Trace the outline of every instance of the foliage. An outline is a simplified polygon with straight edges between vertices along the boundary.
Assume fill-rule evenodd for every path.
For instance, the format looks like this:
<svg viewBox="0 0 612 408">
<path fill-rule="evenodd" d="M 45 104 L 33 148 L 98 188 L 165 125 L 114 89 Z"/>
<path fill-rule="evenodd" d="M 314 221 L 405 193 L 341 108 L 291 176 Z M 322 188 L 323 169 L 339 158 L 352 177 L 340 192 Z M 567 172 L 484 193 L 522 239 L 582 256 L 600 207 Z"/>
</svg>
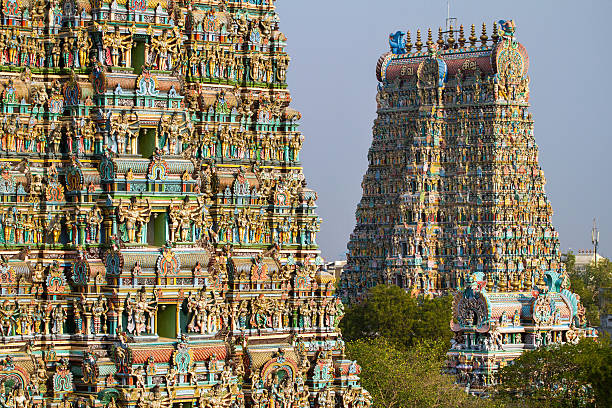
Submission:
<svg viewBox="0 0 612 408">
<path fill-rule="evenodd" d="M 440 339 L 449 341 L 452 335 L 450 328 L 452 297 L 448 296 L 431 299 L 413 297 L 397 286 L 379 285 L 371 289 L 366 300 L 348 308 L 340 326 L 347 341 L 365 338 L 372 338 L 383 337 L 394 343 L 403 347 L 409 347 L 418 341 Z"/>
<path fill-rule="evenodd" d="M 435 341 L 423 343 L 415 343 L 410 349 L 405 349 L 393 342 L 381 337 L 369 339 L 360 339 L 347 344 L 347 353 L 350 359 L 356 359 L 362 367 L 361 379 L 363 385 L 370 393 L 374 400 L 374 406 L 387 408 L 422 407 L 485 407 L 492 406 L 489 401 L 485 401 L 469 395 L 453 384 L 454 378 L 441 373 L 440 369 L 443 365 L 443 357 L 448 345 L 443 341 Z"/>
<path fill-rule="evenodd" d="M 347 353 L 349 358 L 357 360 L 362 367 L 362 384 L 372 395 L 376 407 L 479 407 L 503 406 L 508 407 L 612 407 L 612 349 L 606 340 L 586 339 L 577 344 L 556 345 L 525 353 L 498 372 L 500 384 L 489 399 L 480 399 L 469 395 L 454 384 L 454 377 L 443 374 L 444 360 L 451 334 L 450 327 L 452 297 L 430 299 L 413 297 L 397 286 L 378 285 L 370 290 L 368 298 L 361 303 L 348 308 L 341 326 L 347 341 Z M 580 295 L 588 311 L 598 314 L 598 290 L 600 286 L 612 286 L 612 267 L 608 261 L 600 261 L 597 267 L 588 267 L 586 273 L 577 273 L 573 267 L 573 258 L 569 256 L 566 263 L 574 291 Z"/>
<path fill-rule="evenodd" d="M 527 352 L 499 371 L 499 383 L 496 399 L 508 406 L 561 407 L 607 407 L 612 406 L 612 350 L 607 342 L 585 339 L 576 345 L 570 344 L 558 345 Z"/>
<path fill-rule="evenodd" d="M 439 407 L 489 407 L 491 402 L 468 395 L 463 389 L 454 385 L 455 378 L 442 373 L 451 335 L 450 328 L 452 297 L 448 296 L 431 299 L 421 297 L 415 298 L 397 286 L 379 285 L 371 289 L 366 300 L 361 303 L 348 308 L 341 324 L 345 339 L 349 340 L 347 351 L 349 358 L 357 360 L 362 368 L 361 379 L 364 386 L 372 395 L 375 407 L 420 407 L 424 406 Z"/>
<path fill-rule="evenodd" d="M 596 265 L 588 265 L 585 271 L 576 270 L 575 265 L 575 255 L 571 252 L 566 255 L 566 266 L 570 280 L 572 291 L 579 295 L 582 303 L 585 308 L 587 320 L 591 326 L 599 326 L 600 322 L 600 312 L 599 289 L 612 287 L 612 263 L 607 259 L 599 259 Z"/>
</svg>

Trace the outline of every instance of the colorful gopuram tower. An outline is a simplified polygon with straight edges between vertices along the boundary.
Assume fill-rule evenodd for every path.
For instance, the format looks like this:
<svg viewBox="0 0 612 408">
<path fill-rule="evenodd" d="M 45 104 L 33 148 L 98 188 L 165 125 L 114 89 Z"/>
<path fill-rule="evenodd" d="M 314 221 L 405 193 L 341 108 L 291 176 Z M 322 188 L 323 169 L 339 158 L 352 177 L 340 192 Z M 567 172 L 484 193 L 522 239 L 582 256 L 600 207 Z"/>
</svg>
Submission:
<svg viewBox="0 0 612 408">
<path fill-rule="evenodd" d="M 413 47 L 409 33 L 398 32 L 390 36 L 391 52 L 382 56 L 377 64 L 378 92 L 378 115 L 373 128 L 373 142 L 368 154 L 369 167 L 363 179 L 363 197 L 356 210 L 357 224 L 348 244 L 348 264 L 341 278 L 340 291 L 345 301 L 354 302 L 363 298 L 369 288 L 382 283 L 399 285 L 412 293 L 433 296 L 457 291 L 452 328 L 456 335 L 449 357 L 451 368 L 459 374 L 460 381 L 474 388 L 489 385 L 494 371 L 524 350 L 553 342 L 575 341 L 580 336 L 593 334 L 592 330 L 585 330 L 584 312 L 578 298 L 569 289 L 569 280 L 560 259 L 558 235 L 551 223 L 552 209 L 544 191 L 545 177 L 538 163 L 538 148 L 534 139 L 532 115 L 528 112 L 529 100 L 528 54 L 514 36 L 514 22 L 501 22 L 501 34 L 496 23 L 490 39 L 484 24 L 479 39 L 474 26 L 466 39 L 463 26 L 444 35 L 441 29 L 435 43 L 430 29 L 424 45 L 419 30 Z"/>
<path fill-rule="evenodd" d="M 15 408 L 109 408 L 370 407 L 370 395 L 359 386 L 359 365 L 344 358 L 344 344 L 337 328 L 344 307 L 334 293 L 334 277 L 323 270 L 315 238 L 320 222 L 315 212 L 317 193 L 307 188 L 299 158 L 303 138 L 298 129 L 299 112 L 292 110 L 285 77 L 289 59 L 272 0 L 32 0 L 3 0 L 0 12 L 0 298 L 0 403 Z"/>
</svg>

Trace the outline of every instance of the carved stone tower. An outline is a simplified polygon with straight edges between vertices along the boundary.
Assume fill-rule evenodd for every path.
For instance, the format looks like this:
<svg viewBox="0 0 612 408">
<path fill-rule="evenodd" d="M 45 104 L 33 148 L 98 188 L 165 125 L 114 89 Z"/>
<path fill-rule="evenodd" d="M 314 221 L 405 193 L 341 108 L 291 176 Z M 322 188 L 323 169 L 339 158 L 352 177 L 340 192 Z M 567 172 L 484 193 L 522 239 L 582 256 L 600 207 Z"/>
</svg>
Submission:
<svg viewBox="0 0 612 408">
<path fill-rule="evenodd" d="M 489 39 L 484 25 L 479 39 L 473 26 L 467 39 L 462 25 L 459 30 L 450 29 L 445 40 L 441 30 L 435 43 L 430 29 L 425 45 L 418 30 L 414 49 L 409 33 L 398 32 L 390 36 L 391 52 L 382 56 L 378 63 L 378 117 L 374 122 L 372 146 L 368 154 L 369 167 L 363 181 L 363 197 L 356 211 L 357 225 L 350 239 L 348 264 L 341 278 L 340 292 L 345 301 L 355 302 L 364 297 L 370 287 L 382 283 L 399 285 L 412 293 L 432 296 L 457 291 L 453 329 L 457 334 L 450 354 L 452 367 L 461 373 L 461 381 L 474 387 L 488 385 L 493 371 L 502 363 L 519 355 L 523 350 L 552 342 L 574 341 L 578 336 L 593 334 L 591 330 L 579 330 L 585 323 L 583 309 L 577 297 L 569 291 L 569 280 L 560 259 L 558 235 L 551 223 L 552 209 L 544 191 L 545 177 L 538 163 L 538 149 L 534 137 L 532 116 L 529 112 L 529 61 L 526 49 L 514 38 L 514 23 L 503 21 L 500 34 L 496 23 Z"/>
<path fill-rule="evenodd" d="M 285 79 L 289 59 L 272 0 L 34 0 L 30 2 L 5 0 L 0 15 L 0 153 L 0 301 L 4 303 L 0 315 L 0 383 L 0 399 L 15 401 L 15 407 L 165 408 L 174 407 L 369 407 L 371 398 L 358 384 L 359 366 L 344 357 L 344 344 L 337 328 L 344 307 L 334 295 L 334 276 L 322 271 L 316 237 L 320 221 L 315 212 L 317 193 L 307 188 L 299 158 L 303 138 L 298 129 L 299 113 L 292 109 Z"/>
</svg>

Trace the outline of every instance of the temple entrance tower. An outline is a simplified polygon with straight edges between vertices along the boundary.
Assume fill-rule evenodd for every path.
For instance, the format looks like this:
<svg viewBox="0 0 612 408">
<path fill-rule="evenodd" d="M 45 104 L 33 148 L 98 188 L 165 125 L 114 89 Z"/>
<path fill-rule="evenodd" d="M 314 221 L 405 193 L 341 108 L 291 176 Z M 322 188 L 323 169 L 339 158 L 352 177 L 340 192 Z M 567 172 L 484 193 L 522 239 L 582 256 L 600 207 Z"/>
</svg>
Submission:
<svg viewBox="0 0 612 408">
<path fill-rule="evenodd" d="M 449 356 L 464 382 L 476 387 L 488 385 L 499 364 L 517 356 L 524 350 L 552 342 L 573 341 L 581 336 L 594 334 L 585 327 L 584 312 L 579 300 L 569 289 L 569 280 L 560 259 L 558 235 L 551 223 L 552 209 L 544 191 L 545 179 L 538 161 L 538 149 L 534 137 L 532 116 L 529 112 L 529 60 L 525 47 L 515 39 L 515 27 L 513 21 L 501 21 L 499 27 L 495 22 L 490 38 L 484 24 L 479 39 L 474 25 L 467 39 L 462 25 L 457 31 L 451 27 L 445 39 L 441 28 L 436 42 L 429 29 L 425 45 L 418 30 L 414 46 L 409 33 L 399 32 L 390 35 L 391 52 L 384 54 L 378 62 L 378 116 L 373 127 L 373 142 L 368 154 L 369 166 L 363 180 L 363 197 L 356 210 L 357 224 L 348 244 L 348 262 L 340 282 L 340 293 L 346 302 L 357 302 L 365 296 L 369 288 L 382 283 L 399 285 L 415 295 L 435 296 L 458 291 L 454 312 L 453 330 L 457 333 Z M 479 367 L 469 373 L 458 367 Z"/>
<path fill-rule="evenodd" d="M 261 407 L 370 407 L 372 398 L 359 384 L 358 366 L 344 357 L 344 343 L 338 329 L 344 306 L 334 294 L 335 277 L 325 271 L 315 238 L 321 221 L 316 213 L 317 194 L 307 186 L 299 156 L 304 139 L 299 130 L 300 113 L 292 108 L 286 75 L 290 59 L 273 0 L 36 0 L 29 2 L 5 0 L 0 11 L 0 299 L 0 381 L 0 399 L 26 407 L 148 408 Z"/>
</svg>

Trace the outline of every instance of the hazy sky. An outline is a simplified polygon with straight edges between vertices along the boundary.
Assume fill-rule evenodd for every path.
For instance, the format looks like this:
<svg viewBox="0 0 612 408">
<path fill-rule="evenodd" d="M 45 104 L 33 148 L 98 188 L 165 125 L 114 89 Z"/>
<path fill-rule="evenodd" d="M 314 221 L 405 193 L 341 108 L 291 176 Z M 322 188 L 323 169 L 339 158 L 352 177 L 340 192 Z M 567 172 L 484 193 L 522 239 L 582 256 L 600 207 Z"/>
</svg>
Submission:
<svg viewBox="0 0 612 408">
<path fill-rule="evenodd" d="M 610 40 L 610 19 L 612 15 L 612 0 L 568 0 L 453 0 L 451 12 L 466 29 L 467 38 L 471 24 L 479 26 L 485 21 L 490 30 L 493 20 L 514 19 L 517 25 L 516 38 L 525 45 L 530 55 L 531 101 L 535 122 L 535 137 L 540 149 L 540 162 L 547 179 L 546 189 L 554 210 L 553 222 L 560 234 L 562 249 L 591 249 L 590 229 L 595 216 L 600 227 L 600 253 L 612 257 L 612 144 L 610 130 L 612 85 L 607 73 L 612 62 Z M 371 128 L 376 114 L 375 97 L 376 89 L 375 66 L 380 55 L 388 50 L 388 33 L 410 29 L 415 39 L 416 28 L 426 33 L 428 27 L 436 29 L 445 24 L 447 0 L 276 0 L 281 29 L 288 38 L 288 50 L 292 58 L 288 79 L 293 98 L 293 107 L 303 113 L 301 129 L 306 138 L 301 156 L 309 186 L 319 192 L 318 213 L 323 219 L 322 232 L 317 236 L 323 255 L 329 260 L 344 258 L 349 237 L 355 225 L 354 211 L 362 193 L 361 182 L 367 167 L 367 152 L 371 143 Z"/>
</svg>

